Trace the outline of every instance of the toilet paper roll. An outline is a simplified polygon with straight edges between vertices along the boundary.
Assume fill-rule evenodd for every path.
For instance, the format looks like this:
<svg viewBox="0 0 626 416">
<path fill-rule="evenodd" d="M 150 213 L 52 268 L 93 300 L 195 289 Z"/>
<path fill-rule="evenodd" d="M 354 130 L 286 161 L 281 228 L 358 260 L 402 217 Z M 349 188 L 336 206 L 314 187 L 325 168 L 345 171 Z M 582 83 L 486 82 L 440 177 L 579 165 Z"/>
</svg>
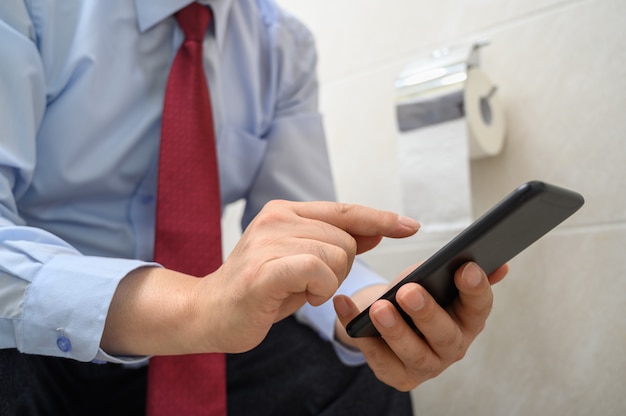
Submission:
<svg viewBox="0 0 626 416">
<path fill-rule="evenodd" d="M 497 155 L 502 151 L 505 135 L 505 122 L 504 113 L 497 89 L 484 72 L 477 68 L 473 68 L 468 71 L 464 89 L 464 111 L 467 122 L 469 143 L 470 157 L 476 159 Z"/>
<path fill-rule="evenodd" d="M 478 68 L 467 70 L 467 76 L 463 82 L 441 94 L 427 95 L 414 102 L 397 107 L 400 131 L 399 144 L 399 153 L 405 213 L 422 222 L 422 232 L 458 232 L 473 221 L 470 179 L 470 160 L 495 155 L 501 151 L 504 143 L 504 114 L 496 89 L 487 76 Z"/>
<path fill-rule="evenodd" d="M 422 225 L 420 233 L 423 234 L 459 231 L 469 225 L 472 219 L 469 166 L 469 148 L 467 134 L 468 130 L 464 117 L 451 120 L 402 133 L 399 138 L 399 153 L 403 199 L 405 214 L 419 220 Z"/>
</svg>

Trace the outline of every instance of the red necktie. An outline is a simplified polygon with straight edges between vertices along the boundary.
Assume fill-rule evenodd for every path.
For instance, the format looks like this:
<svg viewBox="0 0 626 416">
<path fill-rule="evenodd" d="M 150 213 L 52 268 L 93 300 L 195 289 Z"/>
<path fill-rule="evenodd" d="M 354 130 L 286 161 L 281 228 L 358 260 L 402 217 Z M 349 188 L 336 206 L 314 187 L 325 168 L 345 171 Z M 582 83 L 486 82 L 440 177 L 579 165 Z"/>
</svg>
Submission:
<svg viewBox="0 0 626 416">
<path fill-rule="evenodd" d="M 155 246 L 154 252 L 155 260 L 167 268 L 197 276 L 203 276 L 217 269 L 222 262 L 220 222 L 221 210 L 213 121 L 209 94 L 202 63 L 202 41 L 212 18 L 210 10 L 197 3 L 193 3 L 174 15 L 186 36 L 174 60 L 166 88 L 162 124 L 159 167 Z M 152 416 L 161 415 L 226 415 L 225 354 L 201 354 L 162 357 L 153 357 L 150 362 L 148 381 L 147 413 Z"/>
</svg>

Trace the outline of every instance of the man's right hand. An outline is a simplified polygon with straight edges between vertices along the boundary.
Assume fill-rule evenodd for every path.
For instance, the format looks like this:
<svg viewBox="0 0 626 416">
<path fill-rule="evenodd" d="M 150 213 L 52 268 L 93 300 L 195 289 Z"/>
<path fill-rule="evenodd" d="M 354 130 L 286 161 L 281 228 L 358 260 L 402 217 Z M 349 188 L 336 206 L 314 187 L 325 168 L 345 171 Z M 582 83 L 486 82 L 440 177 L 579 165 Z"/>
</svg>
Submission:
<svg viewBox="0 0 626 416">
<path fill-rule="evenodd" d="M 294 312 L 306 302 L 318 305 L 331 298 L 348 273 L 356 255 L 375 247 L 383 237 L 401 238 L 413 235 L 420 227 L 416 221 L 391 212 L 378 210 L 362 206 L 330 202 L 301 202 L 273 201 L 268 203 L 247 228 L 222 267 L 204 278 L 198 278 L 163 269 L 147 268 L 137 270 L 122 280 L 109 311 L 101 347 L 110 354 L 139 355 L 174 354 L 209 352 L 240 352 L 249 350 L 260 343 L 274 323 Z"/>
</svg>

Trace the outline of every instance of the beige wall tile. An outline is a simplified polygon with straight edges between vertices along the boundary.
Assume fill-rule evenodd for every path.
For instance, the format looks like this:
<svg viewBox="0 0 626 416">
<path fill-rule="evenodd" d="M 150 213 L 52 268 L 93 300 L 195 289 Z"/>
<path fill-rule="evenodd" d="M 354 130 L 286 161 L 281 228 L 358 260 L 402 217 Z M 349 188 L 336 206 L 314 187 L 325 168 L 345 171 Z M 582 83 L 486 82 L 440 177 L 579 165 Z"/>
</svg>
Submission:
<svg viewBox="0 0 626 416">
<path fill-rule="evenodd" d="M 321 108 L 325 115 L 332 163 L 341 200 L 402 211 L 402 197 L 397 166 L 397 137 L 393 107 L 393 80 L 406 63 L 436 48 L 486 37 L 492 44 L 482 51 L 482 67 L 497 84 L 505 107 L 508 126 L 505 151 L 497 157 L 471 162 L 473 205 L 479 215 L 525 179 L 545 179 L 580 191 L 588 200 L 580 212 L 513 261 L 511 275 L 495 289 L 496 305 L 487 327 L 464 360 L 414 391 L 418 414 L 449 415 L 625 414 L 623 382 L 626 371 L 626 302 L 626 256 L 626 117 L 626 3 L 622 0 L 450 0 L 430 1 L 283 0 L 279 1 L 309 24 L 318 41 L 321 81 Z M 385 240 L 380 247 L 365 256 L 372 267 L 391 279 L 396 273 L 438 249 L 450 236 L 427 239 L 419 234 L 408 241 Z"/>
</svg>

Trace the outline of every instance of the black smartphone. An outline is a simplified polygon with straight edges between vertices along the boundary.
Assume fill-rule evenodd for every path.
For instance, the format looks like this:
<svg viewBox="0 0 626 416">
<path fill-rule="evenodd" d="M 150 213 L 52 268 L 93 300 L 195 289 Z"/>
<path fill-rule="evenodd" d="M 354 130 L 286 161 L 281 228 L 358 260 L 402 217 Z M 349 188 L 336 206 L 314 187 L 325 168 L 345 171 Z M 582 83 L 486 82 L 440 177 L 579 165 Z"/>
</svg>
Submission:
<svg viewBox="0 0 626 416">
<path fill-rule="evenodd" d="M 584 204 L 584 199 L 579 193 L 541 181 L 533 181 L 522 184 L 410 273 L 380 298 L 392 301 L 407 323 L 419 332 L 409 317 L 398 305 L 395 299 L 396 292 L 405 283 L 416 282 L 423 286 L 443 308 L 449 306 L 459 294 L 453 279 L 455 271 L 463 264 L 469 261 L 475 261 L 488 275 L 496 270 L 573 214 Z M 368 307 L 347 325 L 347 333 L 353 337 L 380 336 L 370 319 Z"/>
</svg>

